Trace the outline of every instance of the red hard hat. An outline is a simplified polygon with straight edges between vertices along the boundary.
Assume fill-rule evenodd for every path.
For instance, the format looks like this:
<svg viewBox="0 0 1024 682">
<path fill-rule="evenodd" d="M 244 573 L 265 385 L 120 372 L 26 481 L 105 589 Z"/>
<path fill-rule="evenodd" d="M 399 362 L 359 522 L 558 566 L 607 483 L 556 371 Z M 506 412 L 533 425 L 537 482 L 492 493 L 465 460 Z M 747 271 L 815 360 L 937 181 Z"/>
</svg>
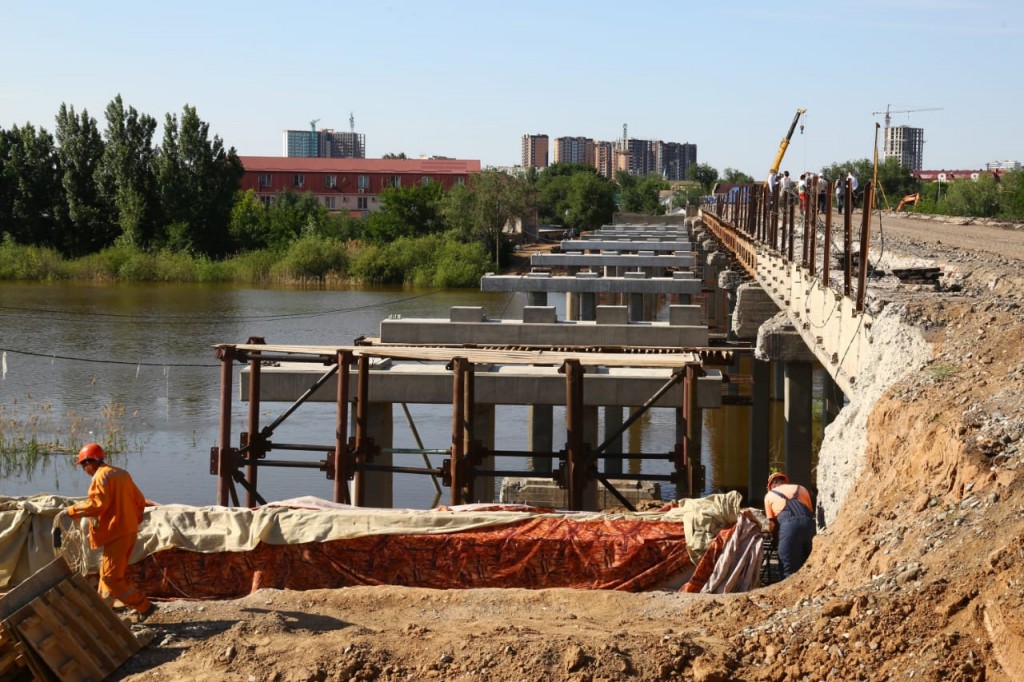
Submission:
<svg viewBox="0 0 1024 682">
<path fill-rule="evenodd" d="M 101 446 L 97 443 L 88 443 L 82 447 L 78 454 L 76 466 L 91 460 L 100 461 L 104 460 L 105 456 L 105 452 Z"/>
<path fill-rule="evenodd" d="M 767 483 L 767 489 L 771 489 L 772 485 L 777 481 L 780 481 L 784 484 L 790 483 L 788 477 L 785 473 L 779 472 L 775 472 L 769 476 Z"/>
</svg>

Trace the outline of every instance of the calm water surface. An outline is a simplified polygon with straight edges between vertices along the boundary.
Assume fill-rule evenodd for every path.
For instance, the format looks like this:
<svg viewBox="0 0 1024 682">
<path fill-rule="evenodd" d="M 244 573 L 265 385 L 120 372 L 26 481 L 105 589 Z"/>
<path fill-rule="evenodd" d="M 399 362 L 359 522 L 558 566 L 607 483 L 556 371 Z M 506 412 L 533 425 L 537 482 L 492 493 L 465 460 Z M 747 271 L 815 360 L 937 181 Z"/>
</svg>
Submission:
<svg viewBox="0 0 1024 682">
<path fill-rule="evenodd" d="M 212 347 L 216 343 L 243 343 L 253 335 L 273 344 L 349 344 L 360 336 L 377 336 L 381 320 L 391 315 L 447 318 L 450 306 L 482 306 L 491 318 L 521 318 L 524 294 L 486 294 L 473 290 L 432 291 L 391 288 L 364 288 L 345 290 L 249 289 L 232 286 L 34 284 L 0 283 L 0 347 L 6 354 L 6 370 L 0 385 L 0 438 L 34 433 L 40 441 L 78 444 L 91 439 L 103 441 L 114 435 L 125 448 L 115 462 L 128 468 L 146 495 L 157 502 L 205 505 L 216 503 L 217 478 L 209 474 L 210 448 L 217 445 L 220 378 Z M 740 407 L 707 412 L 704 431 L 704 460 L 708 470 L 708 492 L 745 485 L 746 419 Z M 45 457 L 30 469 L 4 462 L 0 495 L 21 496 L 43 493 L 82 497 L 88 488 L 88 477 L 71 465 L 71 455 Z M 260 470 L 259 489 L 268 501 L 308 495 L 331 499 L 333 483 L 320 470 L 268 469 Z M 274 435 L 277 441 L 333 443 L 334 405 L 321 404 L 301 407 Z M 670 410 L 652 410 L 630 433 L 630 451 L 661 452 L 674 448 L 674 413 Z M 450 445 L 451 407 L 409 405 L 424 447 L 441 449 Z M 496 448 L 526 449 L 526 408 L 498 408 L 495 431 Z M 395 476 L 395 506 L 429 508 L 436 495 L 428 477 Z M 415 447 L 415 440 L 399 405 L 394 418 L 394 448 Z M 246 404 L 235 399 L 234 438 L 246 422 Z M 269 424 L 287 405 L 267 402 L 260 422 Z M 564 423 L 564 411 L 555 409 L 555 449 L 562 448 L 557 424 Z M 668 463 L 644 463 L 644 472 L 667 473 Z M 322 455 L 274 453 L 273 458 L 316 459 Z M 520 468 L 522 460 L 498 461 L 498 468 Z M 396 465 L 421 466 L 421 458 L 402 462 L 396 454 Z M 662 496 L 670 500 L 675 491 L 667 486 Z M 442 489 L 442 504 L 449 500 L 449 489 Z"/>
</svg>

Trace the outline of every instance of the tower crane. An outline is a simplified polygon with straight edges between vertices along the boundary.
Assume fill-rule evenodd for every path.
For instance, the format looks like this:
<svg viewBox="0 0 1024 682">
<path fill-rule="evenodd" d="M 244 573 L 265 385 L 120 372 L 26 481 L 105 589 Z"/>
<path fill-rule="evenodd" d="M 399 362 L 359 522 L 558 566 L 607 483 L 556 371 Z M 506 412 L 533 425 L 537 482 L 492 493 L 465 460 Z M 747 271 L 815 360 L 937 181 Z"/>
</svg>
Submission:
<svg viewBox="0 0 1024 682">
<path fill-rule="evenodd" d="M 885 111 L 876 111 L 872 112 L 872 115 L 880 115 L 884 114 L 884 126 L 887 130 L 890 126 L 891 118 L 891 114 L 908 113 L 943 110 L 941 107 L 933 107 L 923 108 L 905 109 L 891 110 L 889 105 L 887 104 Z"/>
<path fill-rule="evenodd" d="M 315 119 L 310 122 L 311 128 L 311 132 L 314 133 L 316 132 L 316 125 L 321 119 L 317 118 L 319 119 Z"/>
</svg>

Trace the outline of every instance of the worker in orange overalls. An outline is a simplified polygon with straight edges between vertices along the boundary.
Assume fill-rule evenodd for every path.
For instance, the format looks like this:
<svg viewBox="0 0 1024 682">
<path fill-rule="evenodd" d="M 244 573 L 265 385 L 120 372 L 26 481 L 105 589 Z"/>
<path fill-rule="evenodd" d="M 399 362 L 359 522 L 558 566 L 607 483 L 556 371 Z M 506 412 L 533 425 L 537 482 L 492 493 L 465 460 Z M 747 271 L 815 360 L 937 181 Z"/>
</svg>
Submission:
<svg viewBox="0 0 1024 682">
<path fill-rule="evenodd" d="M 777 538 L 777 545 L 783 580 L 801 568 L 811 552 L 813 539 L 816 533 L 816 524 L 810 492 L 803 486 L 791 483 L 785 473 L 777 472 L 769 476 L 764 502 L 764 506 L 770 532 Z"/>
<path fill-rule="evenodd" d="M 67 513 L 71 518 L 88 517 L 93 518 L 89 532 L 90 546 L 94 549 L 102 547 L 103 553 L 100 566 L 98 591 L 102 599 L 112 606 L 115 599 L 136 611 L 140 621 L 150 617 L 156 606 L 125 577 L 137 538 L 138 527 L 143 518 L 143 510 L 146 505 L 145 498 L 127 471 L 107 464 L 103 448 L 98 443 L 88 443 L 80 450 L 76 464 L 92 477 L 87 500 L 68 507 Z"/>
</svg>

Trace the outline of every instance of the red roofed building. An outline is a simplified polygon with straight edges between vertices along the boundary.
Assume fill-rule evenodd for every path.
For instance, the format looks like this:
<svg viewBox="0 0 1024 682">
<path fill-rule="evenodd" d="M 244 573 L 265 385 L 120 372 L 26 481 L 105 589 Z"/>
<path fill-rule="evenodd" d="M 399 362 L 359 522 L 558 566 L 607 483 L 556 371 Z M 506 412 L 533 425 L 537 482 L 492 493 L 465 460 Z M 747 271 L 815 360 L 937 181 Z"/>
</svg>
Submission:
<svg viewBox="0 0 1024 682">
<path fill-rule="evenodd" d="M 937 181 L 947 183 L 956 180 L 975 180 L 984 175 L 989 175 L 995 177 L 998 181 L 1006 171 L 1000 169 L 986 170 L 962 169 L 960 170 L 922 170 L 912 171 L 913 176 L 920 182 L 933 182 Z"/>
<path fill-rule="evenodd" d="M 446 190 L 457 184 L 465 184 L 471 174 L 480 172 L 480 160 L 324 158 L 240 156 L 244 171 L 240 190 L 253 190 L 267 206 L 277 194 L 289 190 L 295 192 L 312 192 L 330 211 L 346 211 L 355 216 L 363 216 L 379 207 L 379 194 L 386 188 L 409 187 L 418 184 L 441 183 Z"/>
</svg>

